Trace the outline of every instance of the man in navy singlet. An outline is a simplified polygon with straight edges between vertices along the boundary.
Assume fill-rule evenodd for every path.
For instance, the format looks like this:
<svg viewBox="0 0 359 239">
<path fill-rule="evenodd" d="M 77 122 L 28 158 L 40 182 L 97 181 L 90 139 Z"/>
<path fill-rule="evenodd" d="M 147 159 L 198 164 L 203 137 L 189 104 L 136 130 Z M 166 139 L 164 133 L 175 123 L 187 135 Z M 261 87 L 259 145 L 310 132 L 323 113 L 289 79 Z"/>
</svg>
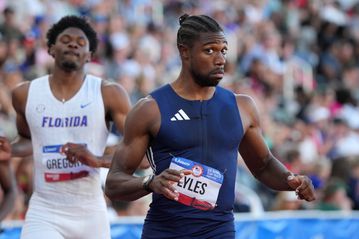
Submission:
<svg viewBox="0 0 359 239">
<path fill-rule="evenodd" d="M 182 68 L 179 76 L 175 81 L 156 90 L 144 99 L 140 100 L 129 114 L 126 121 L 123 139 L 114 157 L 106 182 L 106 193 L 111 199 L 122 200 L 135 200 L 153 191 L 153 199 L 144 224 L 142 238 L 212 238 L 231 239 L 235 237 L 233 212 L 234 194 L 238 151 L 242 156 L 248 167 L 256 178 L 272 189 L 285 191 L 296 190 L 298 198 L 310 201 L 315 199 L 312 183 L 308 177 L 294 175 L 283 166 L 269 151 L 262 137 L 257 109 L 252 99 L 248 96 L 235 94 L 216 85 L 223 79 L 227 48 L 227 41 L 222 29 L 215 20 L 205 15 L 191 16 L 186 14 L 180 17 L 180 27 L 177 34 L 177 44 L 182 63 Z M 146 153 L 154 173 L 145 177 L 136 177 L 132 175 Z"/>
</svg>

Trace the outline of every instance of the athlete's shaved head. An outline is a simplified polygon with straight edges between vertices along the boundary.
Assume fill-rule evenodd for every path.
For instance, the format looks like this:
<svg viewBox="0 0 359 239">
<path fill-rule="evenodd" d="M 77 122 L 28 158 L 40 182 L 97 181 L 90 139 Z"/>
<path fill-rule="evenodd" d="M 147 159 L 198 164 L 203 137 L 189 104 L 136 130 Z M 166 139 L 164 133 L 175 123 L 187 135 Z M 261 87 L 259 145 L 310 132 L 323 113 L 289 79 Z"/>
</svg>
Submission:
<svg viewBox="0 0 359 239">
<path fill-rule="evenodd" d="M 204 15 L 197 15 L 191 16 L 187 14 L 183 14 L 179 19 L 180 27 L 177 33 L 177 45 L 181 45 L 179 44 L 185 45 L 189 47 L 192 47 L 194 41 L 198 39 L 201 33 L 207 33 L 212 32 L 214 33 L 223 32 L 223 30 L 220 26 L 215 20 L 208 16 Z"/>
</svg>

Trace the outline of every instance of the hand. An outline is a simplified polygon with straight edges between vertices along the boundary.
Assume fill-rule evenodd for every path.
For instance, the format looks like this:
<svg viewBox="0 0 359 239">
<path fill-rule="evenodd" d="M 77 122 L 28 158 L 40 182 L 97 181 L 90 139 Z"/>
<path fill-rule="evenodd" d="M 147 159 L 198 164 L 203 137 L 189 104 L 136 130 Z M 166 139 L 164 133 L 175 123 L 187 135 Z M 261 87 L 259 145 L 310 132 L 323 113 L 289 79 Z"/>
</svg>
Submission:
<svg viewBox="0 0 359 239">
<path fill-rule="evenodd" d="M 303 199 L 307 201 L 313 201 L 315 200 L 315 196 L 314 187 L 311 180 L 306 176 L 302 175 L 292 175 L 288 176 L 288 185 L 293 189 L 294 189 L 298 197 L 298 199 Z"/>
<path fill-rule="evenodd" d="M 80 162 L 91 167 L 101 167 L 100 161 L 88 150 L 86 145 L 82 144 L 71 143 L 67 143 L 62 146 L 60 152 L 66 155 L 67 159 L 68 160 L 73 164 L 74 164 L 79 161 Z"/>
<path fill-rule="evenodd" d="M 159 194 L 162 194 L 169 199 L 178 201 L 178 197 L 179 195 L 178 193 L 175 189 L 174 184 L 178 183 L 181 179 L 182 178 L 186 175 L 192 174 L 192 170 L 182 170 L 180 171 L 172 169 L 167 169 L 157 176 L 155 176 L 149 186 L 152 190 L 153 191 Z"/>
<path fill-rule="evenodd" d="M 4 137 L 0 136 L 0 161 L 7 160 L 9 160 L 11 157 L 11 145 L 9 141 Z"/>
</svg>

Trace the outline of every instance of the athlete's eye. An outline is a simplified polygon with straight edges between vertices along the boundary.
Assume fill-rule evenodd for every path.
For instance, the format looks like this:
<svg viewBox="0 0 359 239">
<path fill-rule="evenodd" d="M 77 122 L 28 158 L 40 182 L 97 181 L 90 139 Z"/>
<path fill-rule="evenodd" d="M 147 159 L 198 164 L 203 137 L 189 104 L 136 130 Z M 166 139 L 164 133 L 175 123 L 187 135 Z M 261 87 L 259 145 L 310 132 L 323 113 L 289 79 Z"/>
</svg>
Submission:
<svg viewBox="0 0 359 239">
<path fill-rule="evenodd" d="M 223 50 L 221 51 L 224 56 L 227 54 L 228 49 L 226 47 L 225 49 L 221 49 Z"/>
<path fill-rule="evenodd" d="M 82 47 L 86 45 L 86 40 L 83 38 L 81 37 L 77 39 L 77 41 L 78 45 Z"/>
<path fill-rule="evenodd" d="M 213 49 L 209 48 L 204 50 L 206 51 L 205 52 L 208 54 L 212 54 L 214 52 Z"/>
<path fill-rule="evenodd" d="M 60 39 L 61 42 L 65 44 L 69 43 L 71 40 L 71 38 L 67 35 L 63 35 Z"/>
</svg>

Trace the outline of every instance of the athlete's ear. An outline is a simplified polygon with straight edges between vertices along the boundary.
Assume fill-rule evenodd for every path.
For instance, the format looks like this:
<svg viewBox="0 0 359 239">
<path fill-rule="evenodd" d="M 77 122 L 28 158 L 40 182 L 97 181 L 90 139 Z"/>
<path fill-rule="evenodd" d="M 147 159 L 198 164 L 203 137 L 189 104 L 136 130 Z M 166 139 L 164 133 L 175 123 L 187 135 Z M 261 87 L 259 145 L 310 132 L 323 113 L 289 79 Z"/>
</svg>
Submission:
<svg viewBox="0 0 359 239">
<path fill-rule="evenodd" d="M 189 57 L 189 49 L 190 51 L 189 47 L 183 44 L 179 44 L 177 45 L 179 52 L 180 56 L 182 60 L 187 60 Z"/>
<path fill-rule="evenodd" d="M 87 54 L 86 58 L 85 62 L 86 60 L 86 63 L 90 62 L 94 53 L 93 52 L 89 52 L 91 53 Z"/>
<path fill-rule="evenodd" d="M 53 57 L 55 57 L 55 54 L 54 47 L 55 46 L 51 45 L 48 50 L 48 53 Z"/>
</svg>

